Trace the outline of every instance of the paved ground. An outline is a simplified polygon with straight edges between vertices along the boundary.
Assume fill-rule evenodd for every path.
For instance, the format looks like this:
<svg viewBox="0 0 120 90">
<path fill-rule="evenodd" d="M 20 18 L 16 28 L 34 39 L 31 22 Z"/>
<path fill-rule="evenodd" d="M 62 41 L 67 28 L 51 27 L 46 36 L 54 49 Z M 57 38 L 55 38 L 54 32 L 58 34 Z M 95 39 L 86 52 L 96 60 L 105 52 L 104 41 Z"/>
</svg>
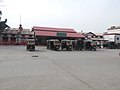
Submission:
<svg viewBox="0 0 120 90">
<path fill-rule="evenodd" d="M 37 50 L 33 52 L 27 51 L 26 51 L 24 46 L 0 46 L 0 90 L 120 90 L 120 57 L 118 54 L 120 50 L 101 49 L 97 51 L 52 51 L 48 50 L 47 51 L 45 47 L 37 47 Z M 39 57 L 34 57 L 34 56 L 38 56 Z"/>
</svg>

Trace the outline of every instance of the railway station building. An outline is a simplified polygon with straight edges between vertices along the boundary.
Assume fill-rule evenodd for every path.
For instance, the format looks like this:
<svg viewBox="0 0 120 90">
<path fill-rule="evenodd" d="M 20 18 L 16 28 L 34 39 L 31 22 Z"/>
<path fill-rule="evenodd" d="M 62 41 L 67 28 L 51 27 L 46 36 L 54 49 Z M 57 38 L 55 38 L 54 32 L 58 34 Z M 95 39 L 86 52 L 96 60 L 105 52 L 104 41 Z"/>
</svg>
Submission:
<svg viewBox="0 0 120 90">
<path fill-rule="evenodd" d="M 58 40 L 67 39 L 74 40 L 79 39 L 83 39 L 86 37 L 80 33 L 76 32 L 74 29 L 64 28 L 58 28 L 48 27 L 44 27 L 34 26 L 32 29 L 32 30 L 35 34 L 36 40 L 36 44 L 39 45 L 46 45 L 46 41 L 49 39 L 60 39 Z"/>
</svg>

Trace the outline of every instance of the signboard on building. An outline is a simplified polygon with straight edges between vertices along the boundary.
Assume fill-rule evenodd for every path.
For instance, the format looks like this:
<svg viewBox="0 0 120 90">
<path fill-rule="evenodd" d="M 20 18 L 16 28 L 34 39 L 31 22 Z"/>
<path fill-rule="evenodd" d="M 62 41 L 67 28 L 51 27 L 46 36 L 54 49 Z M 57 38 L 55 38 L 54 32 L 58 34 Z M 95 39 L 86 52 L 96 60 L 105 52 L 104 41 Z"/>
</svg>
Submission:
<svg viewBox="0 0 120 90">
<path fill-rule="evenodd" d="M 65 32 L 57 32 L 57 36 L 62 37 L 66 37 L 67 35 L 67 33 Z"/>
</svg>

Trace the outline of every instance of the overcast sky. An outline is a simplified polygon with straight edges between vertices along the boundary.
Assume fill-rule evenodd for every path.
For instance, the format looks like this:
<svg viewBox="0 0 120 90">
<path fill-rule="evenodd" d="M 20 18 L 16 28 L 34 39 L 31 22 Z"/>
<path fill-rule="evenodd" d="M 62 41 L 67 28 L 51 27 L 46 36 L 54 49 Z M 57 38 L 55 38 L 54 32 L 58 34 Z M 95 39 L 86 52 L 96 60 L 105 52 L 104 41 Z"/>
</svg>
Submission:
<svg viewBox="0 0 120 90">
<path fill-rule="evenodd" d="M 23 26 L 23 28 L 31 28 L 34 26 L 53 27 L 59 27 L 72 28 L 80 32 L 80 31 L 87 32 L 91 31 L 97 33 L 105 32 L 107 28 L 108 28 L 113 25 L 120 25 L 120 0 L 0 0 L 0 8 L 2 11 L 2 19 L 3 21 L 6 17 L 8 20 L 7 24 L 11 27 L 14 28 L 18 27 L 18 26 L 20 22 L 20 15 L 21 17 L 21 22 Z"/>
</svg>

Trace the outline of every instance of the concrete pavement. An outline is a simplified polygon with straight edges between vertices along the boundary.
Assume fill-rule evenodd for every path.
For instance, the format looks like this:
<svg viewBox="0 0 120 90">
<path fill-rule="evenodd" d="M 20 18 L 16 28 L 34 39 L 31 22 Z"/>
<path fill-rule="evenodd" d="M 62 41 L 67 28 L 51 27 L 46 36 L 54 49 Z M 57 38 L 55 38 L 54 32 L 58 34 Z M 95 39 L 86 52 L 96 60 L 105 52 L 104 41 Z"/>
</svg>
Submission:
<svg viewBox="0 0 120 90">
<path fill-rule="evenodd" d="M 37 46 L 36 51 L 30 52 L 31 51 L 26 51 L 24 46 L 0 46 L 0 90 L 120 90 L 120 58 L 119 54 L 120 50 L 110 49 L 100 49 L 96 51 L 51 51 L 46 49 L 46 47 L 38 47 Z"/>
</svg>

